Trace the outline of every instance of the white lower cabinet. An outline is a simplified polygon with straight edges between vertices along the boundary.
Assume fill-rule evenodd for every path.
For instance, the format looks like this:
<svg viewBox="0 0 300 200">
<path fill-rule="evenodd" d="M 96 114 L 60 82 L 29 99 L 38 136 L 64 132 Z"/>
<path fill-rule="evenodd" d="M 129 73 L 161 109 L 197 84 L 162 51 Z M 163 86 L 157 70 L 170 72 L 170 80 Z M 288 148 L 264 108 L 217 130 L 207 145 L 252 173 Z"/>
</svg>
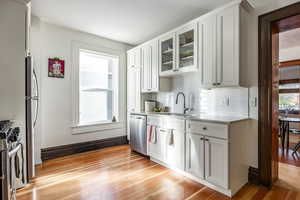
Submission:
<svg viewBox="0 0 300 200">
<path fill-rule="evenodd" d="M 179 169 L 184 169 L 184 134 L 182 131 L 174 130 L 166 130 L 166 153 L 165 162 L 170 166 Z"/>
<path fill-rule="evenodd" d="M 204 153 L 205 151 L 205 179 L 209 182 L 216 185 L 220 186 L 226 189 L 228 189 L 228 141 L 223 139 L 219 139 L 210 137 L 205 137 L 205 145 L 204 143 L 205 148 Z"/>
<path fill-rule="evenodd" d="M 246 161 L 250 160 L 249 154 L 242 149 L 246 146 L 251 138 L 251 134 L 247 129 L 249 122 L 248 120 L 233 122 L 235 123 L 220 123 L 206 122 L 194 120 L 183 120 L 160 117 L 148 117 L 147 121 L 148 125 L 148 137 L 149 135 L 150 126 L 157 127 L 157 136 L 154 143 L 148 141 L 148 151 L 149 155 L 154 161 L 158 161 L 166 166 L 179 171 L 198 182 L 203 184 L 226 195 L 231 197 L 241 189 L 248 181 L 248 173 L 249 163 Z M 173 134 L 172 138 L 169 136 Z"/>
<path fill-rule="evenodd" d="M 185 139 L 185 121 L 183 120 L 165 118 L 155 117 L 148 117 L 147 121 L 148 125 L 147 127 L 148 143 L 147 141 L 148 147 L 148 153 L 150 157 L 162 162 L 173 168 L 184 170 L 185 156 L 184 157 L 185 147 L 184 143 Z M 156 138 L 153 142 L 149 140 L 150 130 L 151 125 L 152 127 L 152 132 L 155 128 L 156 132 Z"/>
<path fill-rule="evenodd" d="M 199 178 L 203 179 L 204 177 L 204 139 L 203 141 L 204 136 L 196 134 L 190 134 L 189 132 L 186 136 L 186 171 L 191 174 Z"/>
<path fill-rule="evenodd" d="M 147 141 L 148 147 L 148 155 L 164 163 L 166 151 L 166 134 L 164 130 L 156 127 L 157 126 L 152 126 L 153 131 L 156 131 L 156 135 L 155 140 L 154 139 L 151 143 L 149 140 L 150 131 L 150 127 L 148 124 L 147 129 L 147 133 L 148 143 Z"/>
</svg>

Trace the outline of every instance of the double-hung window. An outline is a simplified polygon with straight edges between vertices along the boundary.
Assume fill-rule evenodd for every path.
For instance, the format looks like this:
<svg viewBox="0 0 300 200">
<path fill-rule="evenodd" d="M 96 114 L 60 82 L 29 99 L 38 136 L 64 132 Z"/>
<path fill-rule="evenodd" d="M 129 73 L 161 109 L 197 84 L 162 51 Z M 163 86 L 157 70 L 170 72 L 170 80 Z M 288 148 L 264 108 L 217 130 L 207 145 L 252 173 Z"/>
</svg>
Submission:
<svg viewBox="0 0 300 200">
<path fill-rule="evenodd" d="M 118 120 L 118 85 L 119 57 L 115 55 L 111 55 L 103 52 L 93 51 L 92 50 L 79 48 L 76 54 L 78 63 L 77 66 L 78 67 L 76 77 L 77 81 L 75 81 L 77 85 L 75 98 L 76 98 L 75 126 L 88 125 L 94 125 L 115 122 Z"/>
</svg>

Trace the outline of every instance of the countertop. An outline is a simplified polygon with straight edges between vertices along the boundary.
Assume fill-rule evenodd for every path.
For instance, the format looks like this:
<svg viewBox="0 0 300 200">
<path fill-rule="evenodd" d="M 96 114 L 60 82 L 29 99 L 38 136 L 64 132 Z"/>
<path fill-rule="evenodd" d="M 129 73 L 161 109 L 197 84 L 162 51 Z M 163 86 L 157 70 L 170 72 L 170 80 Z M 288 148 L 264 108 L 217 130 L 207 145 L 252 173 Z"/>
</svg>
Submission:
<svg viewBox="0 0 300 200">
<path fill-rule="evenodd" d="M 169 117 L 178 118 L 180 119 L 196 121 L 210 122 L 219 123 L 223 123 L 228 124 L 237 122 L 245 120 L 249 120 L 249 117 L 247 116 L 237 116 L 219 115 L 199 114 L 182 114 L 178 113 L 156 112 L 132 112 L 129 114 L 144 115 L 150 116 Z"/>
</svg>

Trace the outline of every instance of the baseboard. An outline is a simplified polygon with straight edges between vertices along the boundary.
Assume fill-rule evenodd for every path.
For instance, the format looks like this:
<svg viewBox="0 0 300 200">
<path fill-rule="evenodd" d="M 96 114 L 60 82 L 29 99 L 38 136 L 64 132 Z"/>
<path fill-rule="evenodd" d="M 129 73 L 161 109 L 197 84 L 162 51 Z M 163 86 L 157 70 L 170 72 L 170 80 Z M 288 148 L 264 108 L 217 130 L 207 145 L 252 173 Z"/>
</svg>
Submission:
<svg viewBox="0 0 300 200">
<path fill-rule="evenodd" d="M 258 168 L 250 167 L 249 168 L 248 175 L 248 179 L 249 183 L 257 184 L 258 185 L 260 184 L 260 180 L 259 175 L 260 175 L 259 170 Z"/>
<path fill-rule="evenodd" d="M 56 158 L 65 156 L 84 152 L 103 148 L 108 147 L 125 144 L 128 144 L 127 136 L 119 136 L 121 137 L 117 137 L 99 140 L 86 142 L 73 144 L 59 146 L 46 148 L 45 149 L 41 149 L 41 157 L 42 161 L 43 161 Z"/>
</svg>

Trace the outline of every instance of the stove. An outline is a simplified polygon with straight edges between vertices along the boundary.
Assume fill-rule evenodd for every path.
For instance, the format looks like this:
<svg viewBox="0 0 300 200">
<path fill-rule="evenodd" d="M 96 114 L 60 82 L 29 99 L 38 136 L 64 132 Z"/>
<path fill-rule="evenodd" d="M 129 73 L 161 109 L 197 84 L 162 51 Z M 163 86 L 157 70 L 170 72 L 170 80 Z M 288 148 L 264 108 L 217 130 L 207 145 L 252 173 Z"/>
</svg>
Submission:
<svg viewBox="0 0 300 200">
<path fill-rule="evenodd" d="M 20 137 L 19 135 L 20 131 L 20 127 L 14 127 L 14 122 L 9 120 L 0 121 L 0 158 L 1 162 L 0 179 L 0 192 L 2 200 L 15 200 L 16 198 L 15 193 L 16 195 L 16 178 L 20 178 L 21 170 L 22 167 L 22 174 L 21 176 L 24 181 L 24 163 L 23 150 L 23 146 L 20 142 Z M 21 153 L 22 165 L 20 168 L 19 155 Z"/>
</svg>

